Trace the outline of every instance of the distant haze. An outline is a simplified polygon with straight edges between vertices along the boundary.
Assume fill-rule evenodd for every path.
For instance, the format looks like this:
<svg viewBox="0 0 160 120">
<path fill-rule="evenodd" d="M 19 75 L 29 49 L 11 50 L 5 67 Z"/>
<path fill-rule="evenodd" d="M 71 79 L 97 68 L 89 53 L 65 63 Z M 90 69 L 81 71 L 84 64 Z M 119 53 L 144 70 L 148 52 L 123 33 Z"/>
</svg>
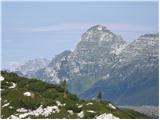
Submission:
<svg viewBox="0 0 160 120">
<path fill-rule="evenodd" d="M 44 58 L 51 59 L 56 55 L 67 49 L 70 50 L 75 48 L 77 44 L 80 40 L 81 35 L 89 28 L 97 24 L 100 24 L 105 26 L 113 32 L 117 34 L 121 34 L 124 39 L 128 42 L 131 42 L 139 36 L 146 33 L 158 32 L 158 1 L 156 2 L 2 2 L 2 64 L 2 68 L 6 68 L 15 63 L 21 63 L 30 59 L 40 58 Z"/>
</svg>

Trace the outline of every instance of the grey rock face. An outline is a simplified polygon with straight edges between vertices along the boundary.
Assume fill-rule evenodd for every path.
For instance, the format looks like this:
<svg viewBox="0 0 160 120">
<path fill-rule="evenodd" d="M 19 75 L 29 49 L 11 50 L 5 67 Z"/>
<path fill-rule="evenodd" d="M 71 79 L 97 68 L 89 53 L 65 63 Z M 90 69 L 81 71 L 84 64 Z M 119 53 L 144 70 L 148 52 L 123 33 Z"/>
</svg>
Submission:
<svg viewBox="0 0 160 120">
<path fill-rule="evenodd" d="M 67 77 L 67 66 L 64 65 L 67 64 L 67 59 L 68 55 L 72 52 L 68 51 L 66 51 L 62 52 L 62 53 L 58 55 L 54 58 L 52 60 L 47 67 L 46 67 L 42 69 L 40 69 L 37 71 L 36 72 L 33 76 L 34 77 L 35 77 L 43 81 L 45 81 L 49 83 L 56 84 L 58 84 L 61 80 L 65 79 L 69 79 Z"/>
<path fill-rule="evenodd" d="M 113 64 L 111 68 L 112 68 L 110 72 L 109 70 L 110 77 L 104 80 L 101 80 L 96 83 L 89 89 L 82 94 L 81 95 L 82 98 L 86 98 L 90 99 L 94 97 L 97 91 L 102 91 L 104 94 L 104 99 L 108 99 L 114 101 L 114 103 L 121 105 L 158 105 L 158 95 L 159 97 L 158 88 L 159 88 L 158 83 L 159 85 L 158 77 L 159 75 L 158 71 L 159 63 L 158 65 L 159 58 L 159 54 L 158 52 L 159 48 L 158 44 L 159 40 L 159 38 L 158 34 L 148 34 L 141 36 L 136 40 L 130 44 L 124 49 L 122 51 L 119 55 L 119 56 L 116 60 L 115 64 Z"/>
<path fill-rule="evenodd" d="M 82 36 L 80 41 L 73 52 L 66 52 L 66 51 L 55 57 L 52 61 L 46 68 L 42 70 L 38 70 L 35 74 L 36 78 L 52 83 L 58 83 L 62 80 L 64 79 L 68 80 L 69 86 L 69 90 L 74 93 L 80 94 L 81 93 L 90 87 L 97 81 L 99 80 L 100 76 L 104 76 L 106 72 L 105 73 L 104 69 L 108 70 L 109 66 L 113 63 L 113 61 L 120 53 L 122 49 L 124 49 L 127 44 L 126 43 L 121 37 L 116 35 L 110 31 L 105 27 L 100 25 L 96 25 L 87 30 Z"/>
<path fill-rule="evenodd" d="M 121 50 L 125 48 L 127 44 L 126 43 L 120 36 L 118 36 L 111 32 L 105 27 L 100 25 L 96 25 L 87 30 L 87 32 L 86 32 L 82 35 L 81 40 L 72 54 L 69 55 L 68 60 L 70 73 L 69 74 L 69 88 L 71 92 L 80 93 L 81 93 L 88 88 L 92 86 L 95 82 L 99 81 L 100 77 L 105 75 L 109 69 L 109 68 L 119 54 L 120 54 Z"/>
</svg>

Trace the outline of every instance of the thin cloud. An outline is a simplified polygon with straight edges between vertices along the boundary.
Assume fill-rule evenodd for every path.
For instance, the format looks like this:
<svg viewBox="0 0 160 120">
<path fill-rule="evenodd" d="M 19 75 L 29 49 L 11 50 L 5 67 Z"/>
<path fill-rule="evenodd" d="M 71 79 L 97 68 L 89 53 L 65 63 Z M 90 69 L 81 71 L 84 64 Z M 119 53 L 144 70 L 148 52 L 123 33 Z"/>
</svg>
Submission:
<svg viewBox="0 0 160 120">
<path fill-rule="evenodd" d="M 30 27 L 26 28 L 28 27 L 22 28 L 17 28 L 16 30 L 20 31 L 35 32 L 55 32 L 70 31 L 77 31 L 84 30 L 90 27 L 90 25 L 86 24 L 58 24 L 60 25 L 56 25 L 41 27 Z"/>
<path fill-rule="evenodd" d="M 37 27 L 24 27 L 16 28 L 17 31 L 32 32 L 69 32 L 82 31 L 86 30 L 91 27 L 97 24 L 91 23 L 68 23 L 66 24 L 62 24 L 49 26 Z M 144 31 L 148 32 L 155 31 L 157 30 L 158 32 L 158 28 L 155 28 L 148 26 L 135 25 L 129 24 L 118 24 L 113 23 L 109 24 L 100 24 L 105 26 L 109 29 L 114 31 L 129 32 L 146 32 Z"/>
<path fill-rule="evenodd" d="M 145 32 L 156 31 L 157 28 L 158 31 L 158 28 L 151 27 L 149 26 L 133 25 L 131 24 L 107 24 L 109 25 L 107 26 L 113 30 L 123 32 Z"/>
</svg>

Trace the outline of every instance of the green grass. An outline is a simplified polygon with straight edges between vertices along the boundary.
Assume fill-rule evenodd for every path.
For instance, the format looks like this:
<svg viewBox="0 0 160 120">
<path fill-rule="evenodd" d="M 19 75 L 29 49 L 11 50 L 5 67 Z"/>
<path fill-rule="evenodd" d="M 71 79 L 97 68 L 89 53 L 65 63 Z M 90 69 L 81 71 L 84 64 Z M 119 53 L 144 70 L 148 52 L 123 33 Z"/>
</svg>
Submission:
<svg viewBox="0 0 160 120">
<path fill-rule="evenodd" d="M 34 119 L 39 118 L 39 119 L 50 118 L 52 119 L 57 118 L 64 118 L 73 119 L 78 118 L 77 113 L 81 112 L 82 111 L 84 112 L 84 116 L 83 118 L 89 119 L 94 118 L 99 115 L 105 113 L 111 113 L 117 117 L 127 119 L 127 118 L 131 119 L 142 118 L 149 118 L 144 115 L 139 113 L 132 110 L 127 110 L 129 109 L 123 110 L 118 109 L 114 110 L 108 106 L 109 101 L 98 101 L 94 100 L 90 101 L 81 100 L 75 95 L 71 94 L 67 91 L 67 98 L 64 98 L 63 95 L 64 90 L 61 86 L 48 84 L 44 82 L 34 79 L 29 79 L 22 77 L 17 76 L 15 73 L 8 73 L 4 71 L 0 72 L 5 79 L 5 80 L 1 82 L 1 88 L 4 89 L 1 93 L 2 100 L 1 101 L 2 105 L 1 108 L 1 118 L 7 118 L 12 115 L 19 114 L 21 114 L 16 111 L 18 108 L 23 108 L 33 110 L 37 109 L 41 104 L 44 107 L 57 105 L 56 101 L 60 101 L 63 104 L 67 104 L 64 106 L 59 106 L 60 113 L 53 113 L 46 117 L 41 115 L 36 117 L 37 116 L 27 116 Z M 24 96 L 23 93 L 28 91 L 31 92 L 33 95 L 29 97 L 28 96 Z M 16 87 L 12 89 L 7 88 L 12 85 L 11 81 L 12 82 L 16 83 Z M 5 103 L 10 103 L 10 105 L 5 107 L 2 107 Z M 72 110 L 74 114 L 69 114 L 67 110 Z M 88 105 L 86 104 L 90 102 L 94 103 L 92 104 L 94 105 Z M 95 111 L 95 113 L 91 113 L 87 111 Z M 78 108 L 79 105 L 82 105 L 82 108 Z M 8 107 L 10 106 L 14 107 L 12 108 Z"/>
</svg>

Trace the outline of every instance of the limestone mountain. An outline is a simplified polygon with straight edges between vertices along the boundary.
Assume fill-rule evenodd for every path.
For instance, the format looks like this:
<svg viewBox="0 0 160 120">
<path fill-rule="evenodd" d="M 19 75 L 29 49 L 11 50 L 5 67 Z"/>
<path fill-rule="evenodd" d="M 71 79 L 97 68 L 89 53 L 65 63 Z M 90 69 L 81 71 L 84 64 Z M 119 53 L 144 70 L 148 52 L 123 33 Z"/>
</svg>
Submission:
<svg viewBox="0 0 160 120">
<path fill-rule="evenodd" d="M 82 94 L 81 93 L 81 97 L 85 98 L 89 98 L 92 99 L 96 93 L 96 91 L 102 91 L 104 94 L 104 99 L 106 99 L 113 100 L 115 104 L 128 105 L 158 105 L 158 98 L 159 94 L 158 91 L 159 85 L 159 81 L 158 77 L 159 75 L 158 71 L 159 65 L 158 66 L 159 56 L 159 41 L 158 39 L 159 35 L 157 34 L 147 34 L 141 36 L 130 44 L 124 49 L 123 49 L 114 65 L 113 64 L 112 69 L 108 74 L 111 76 L 104 80 L 101 80 L 96 83 L 89 89 Z"/>
<path fill-rule="evenodd" d="M 57 83 L 61 80 L 65 79 L 68 80 L 69 86 L 69 90 L 74 93 L 79 94 L 81 93 L 92 86 L 93 84 L 101 79 L 101 76 L 107 77 L 105 75 L 114 61 L 115 61 L 116 57 L 120 54 L 121 50 L 125 48 L 127 44 L 126 43 L 121 37 L 115 34 L 110 31 L 104 26 L 100 25 L 96 25 L 87 30 L 82 36 L 80 41 L 76 47 L 73 52 L 66 52 L 66 51 L 55 57 L 49 65 L 44 69 L 39 70 L 36 74 L 35 73 L 36 78 L 52 83 Z"/>
<path fill-rule="evenodd" d="M 68 59 L 69 75 L 69 80 L 70 86 L 69 88 L 71 92 L 74 92 L 79 94 L 83 92 L 85 90 L 89 88 L 96 82 L 100 80 L 102 76 L 106 77 L 108 76 L 103 76 L 111 69 L 109 69 L 112 64 L 120 53 L 122 49 L 124 49 L 127 44 L 126 43 L 121 37 L 115 34 L 108 30 L 105 26 L 97 25 L 96 25 L 87 30 L 82 36 L 80 41 L 73 52 L 69 55 Z"/>
</svg>

